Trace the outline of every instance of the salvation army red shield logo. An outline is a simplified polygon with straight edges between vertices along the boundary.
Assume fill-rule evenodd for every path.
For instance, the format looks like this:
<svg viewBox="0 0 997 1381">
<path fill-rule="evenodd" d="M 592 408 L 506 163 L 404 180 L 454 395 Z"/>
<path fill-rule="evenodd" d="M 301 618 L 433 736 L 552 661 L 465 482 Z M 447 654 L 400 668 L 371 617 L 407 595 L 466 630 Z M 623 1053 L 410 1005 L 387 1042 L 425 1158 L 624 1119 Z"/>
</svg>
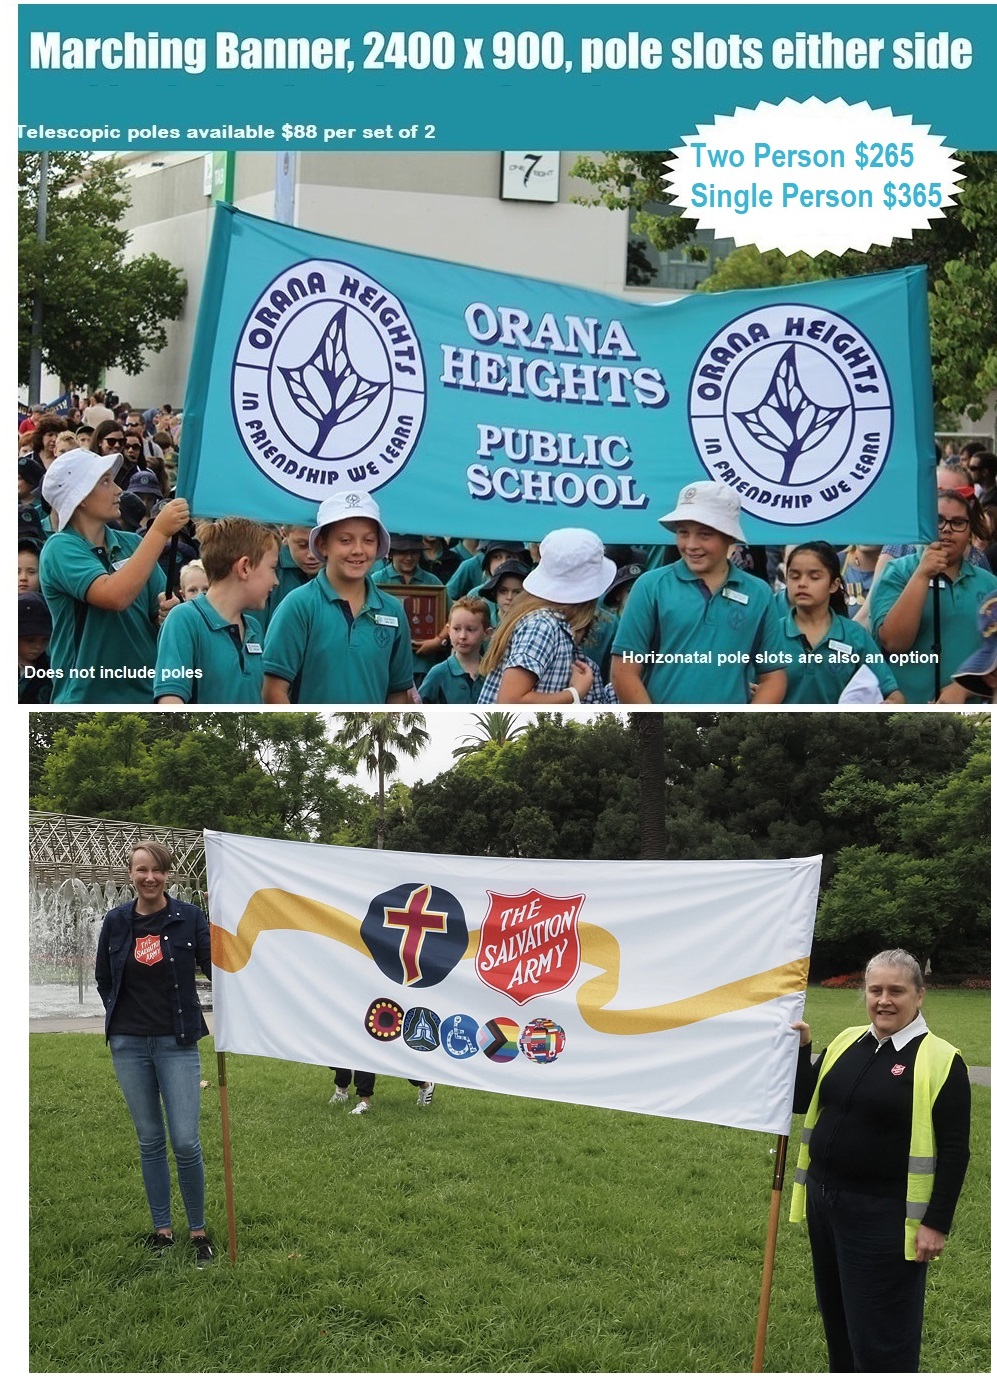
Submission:
<svg viewBox="0 0 997 1381">
<path fill-rule="evenodd" d="M 533 998 L 563 990 L 574 980 L 580 964 L 579 915 L 585 894 L 566 897 L 553 897 L 532 889 L 524 894 L 510 895 L 488 892 L 491 904 L 482 924 L 475 966 L 478 977 L 487 985 L 522 1005 Z"/>
<path fill-rule="evenodd" d="M 157 934 L 151 934 L 136 938 L 134 956 L 137 962 L 150 966 L 159 963 L 163 957 L 161 945 L 161 936 Z"/>
</svg>

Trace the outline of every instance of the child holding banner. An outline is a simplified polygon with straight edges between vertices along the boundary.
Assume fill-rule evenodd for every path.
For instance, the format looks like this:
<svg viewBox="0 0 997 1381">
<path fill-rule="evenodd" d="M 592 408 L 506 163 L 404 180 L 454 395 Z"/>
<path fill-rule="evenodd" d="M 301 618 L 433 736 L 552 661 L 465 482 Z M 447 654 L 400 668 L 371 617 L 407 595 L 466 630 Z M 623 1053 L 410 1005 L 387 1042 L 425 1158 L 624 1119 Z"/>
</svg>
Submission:
<svg viewBox="0 0 997 1381">
<path fill-rule="evenodd" d="M 278 539 L 274 529 L 240 518 L 226 518 L 198 525 L 197 533 L 208 582 L 207 593 L 177 606 L 163 624 L 157 653 L 154 698 L 160 704 L 259 704 L 262 700 L 263 666 L 263 635 L 260 623 L 247 612 L 262 609 L 277 580 Z"/>
<path fill-rule="evenodd" d="M 583 529 L 560 529 L 550 533 L 540 545 L 540 563 L 524 579 L 523 590 L 493 638 L 481 665 L 485 678 L 477 703 L 560 705 L 583 703 L 617 703 L 613 689 L 604 685 L 599 668 L 579 647 L 597 615 L 597 603 L 616 575 L 616 566 L 605 556 L 603 544 L 594 532 Z"/>
<path fill-rule="evenodd" d="M 379 508 L 370 495 L 352 493 L 333 496 L 322 502 L 309 541 L 312 552 L 326 564 L 311 581 L 287 596 L 279 606 L 267 632 L 264 654 L 264 703 L 406 704 L 413 684 L 411 636 L 403 606 L 397 599 L 379 590 L 369 576 L 375 561 L 389 553 L 390 538 L 380 520 Z"/>
<path fill-rule="evenodd" d="M 55 532 L 41 550 L 40 585 L 54 623 L 49 654 L 54 675 L 52 703 L 131 703 L 151 700 L 158 624 L 175 602 L 165 600 L 165 577 L 157 562 L 172 536 L 185 526 L 190 515 L 186 501 L 178 498 L 163 505 L 143 537 L 108 526 L 119 518 L 121 490 L 114 481 L 123 459 L 77 448 L 54 459 L 42 483 L 43 494 L 52 507 Z"/>
<path fill-rule="evenodd" d="M 680 560 L 640 576 L 634 583 L 613 645 L 612 682 L 621 703 L 780 704 L 786 692 L 786 674 L 771 657 L 778 635 L 778 621 L 773 594 L 765 582 L 732 564 L 727 557 L 732 543 L 746 541 L 740 526 L 740 500 L 728 486 L 703 480 L 682 488 L 675 508 L 658 521 L 675 534 Z"/>
</svg>

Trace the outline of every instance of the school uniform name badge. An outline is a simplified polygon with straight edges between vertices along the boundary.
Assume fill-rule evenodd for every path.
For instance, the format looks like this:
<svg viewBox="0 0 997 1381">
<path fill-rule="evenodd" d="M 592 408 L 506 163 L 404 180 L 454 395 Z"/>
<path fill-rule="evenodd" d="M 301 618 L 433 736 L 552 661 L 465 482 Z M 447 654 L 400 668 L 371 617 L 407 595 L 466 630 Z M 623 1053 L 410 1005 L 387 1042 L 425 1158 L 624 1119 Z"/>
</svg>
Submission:
<svg viewBox="0 0 997 1381">
<path fill-rule="evenodd" d="M 743 511 L 761 519 L 788 525 L 812 524 L 840 514 L 865 497 L 884 469 L 893 437 L 894 405 L 886 369 L 869 339 L 843 315 L 825 308 L 789 301 L 762 307 L 731 320 L 704 347 L 692 371 L 688 404 L 690 430 L 699 458 L 711 478 L 729 486 L 739 497 Z"/>
<path fill-rule="evenodd" d="M 338 491 L 374 492 L 403 470 L 416 448 L 424 421 L 426 401 L 425 367 L 419 339 L 404 305 L 393 293 L 357 267 L 333 260 L 311 259 L 286 268 L 265 287 L 251 308 L 236 343 L 231 375 L 231 403 L 235 427 L 248 457 L 271 482 L 300 498 L 317 503 Z"/>
</svg>

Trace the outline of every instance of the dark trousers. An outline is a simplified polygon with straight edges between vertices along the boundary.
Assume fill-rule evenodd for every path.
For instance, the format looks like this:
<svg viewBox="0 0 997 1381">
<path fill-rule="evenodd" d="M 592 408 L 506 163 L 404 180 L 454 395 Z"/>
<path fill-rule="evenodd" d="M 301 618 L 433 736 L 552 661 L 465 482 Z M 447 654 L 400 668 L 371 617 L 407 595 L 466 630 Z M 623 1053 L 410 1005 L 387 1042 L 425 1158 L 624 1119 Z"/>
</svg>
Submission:
<svg viewBox="0 0 997 1381">
<path fill-rule="evenodd" d="M 367 1072 L 335 1069 L 335 1083 L 337 1088 L 348 1089 L 352 1079 L 355 1083 L 357 1096 L 363 1099 L 367 1099 L 373 1096 L 375 1080 L 375 1074 Z M 420 1081 L 411 1079 L 407 1081 L 414 1087 L 421 1087 Z"/>
<path fill-rule="evenodd" d="M 917 1372 L 922 1332 L 927 1265 L 904 1259 L 905 1202 L 890 1200 L 826 1188 L 807 1178 L 807 1220 L 812 1251 L 817 1302 L 827 1338 L 830 1372 Z"/>
<path fill-rule="evenodd" d="M 335 1086 L 340 1089 L 348 1089 L 352 1080 L 355 1084 L 357 1096 L 363 1099 L 371 1098 L 374 1090 L 375 1077 L 373 1073 L 343 1069 L 335 1069 Z"/>
</svg>

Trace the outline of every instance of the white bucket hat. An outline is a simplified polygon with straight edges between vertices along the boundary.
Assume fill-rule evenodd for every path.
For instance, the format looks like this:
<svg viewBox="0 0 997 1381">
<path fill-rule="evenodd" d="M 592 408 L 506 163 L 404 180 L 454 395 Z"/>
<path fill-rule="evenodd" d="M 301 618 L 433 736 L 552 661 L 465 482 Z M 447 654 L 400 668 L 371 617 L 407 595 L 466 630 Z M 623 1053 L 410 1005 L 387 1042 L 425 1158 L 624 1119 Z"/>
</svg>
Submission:
<svg viewBox="0 0 997 1381">
<path fill-rule="evenodd" d="M 550 532 L 540 544 L 540 562 L 525 578 L 522 585 L 529 593 L 558 604 L 580 604 L 598 598 L 606 591 L 616 575 L 616 565 L 605 556 L 603 544 L 596 534 L 587 529 L 565 528 Z"/>
<path fill-rule="evenodd" d="M 309 535 L 309 548 L 317 560 L 324 560 L 323 554 L 317 549 L 316 541 L 323 528 L 340 521 L 355 518 L 369 519 L 377 525 L 379 532 L 378 557 L 382 558 L 388 555 L 391 537 L 381 521 L 379 506 L 367 493 L 348 492 L 331 496 L 322 502 L 318 510 L 316 522 Z"/>
<path fill-rule="evenodd" d="M 690 483 L 680 491 L 676 506 L 672 511 L 659 519 L 660 523 L 672 532 L 678 524 L 685 522 L 695 522 L 711 528 L 742 543 L 746 540 L 740 525 L 740 500 L 733 491 L 721 483 L 708 481 Z"/>
<path fill-rule="evenodd" d="M 101 479 L 109 470 L 115 476 L 123 462 L 123 455 L 103 456 L 87 449 L 79 448 L 64 453 L 56 458 L 48 468 L 42 480 L 41 491 L 44 498 L 53 508 L 53 525 L 56 531 L 65 530 L 76 508 L 93 490 Z"/>
</svg>

